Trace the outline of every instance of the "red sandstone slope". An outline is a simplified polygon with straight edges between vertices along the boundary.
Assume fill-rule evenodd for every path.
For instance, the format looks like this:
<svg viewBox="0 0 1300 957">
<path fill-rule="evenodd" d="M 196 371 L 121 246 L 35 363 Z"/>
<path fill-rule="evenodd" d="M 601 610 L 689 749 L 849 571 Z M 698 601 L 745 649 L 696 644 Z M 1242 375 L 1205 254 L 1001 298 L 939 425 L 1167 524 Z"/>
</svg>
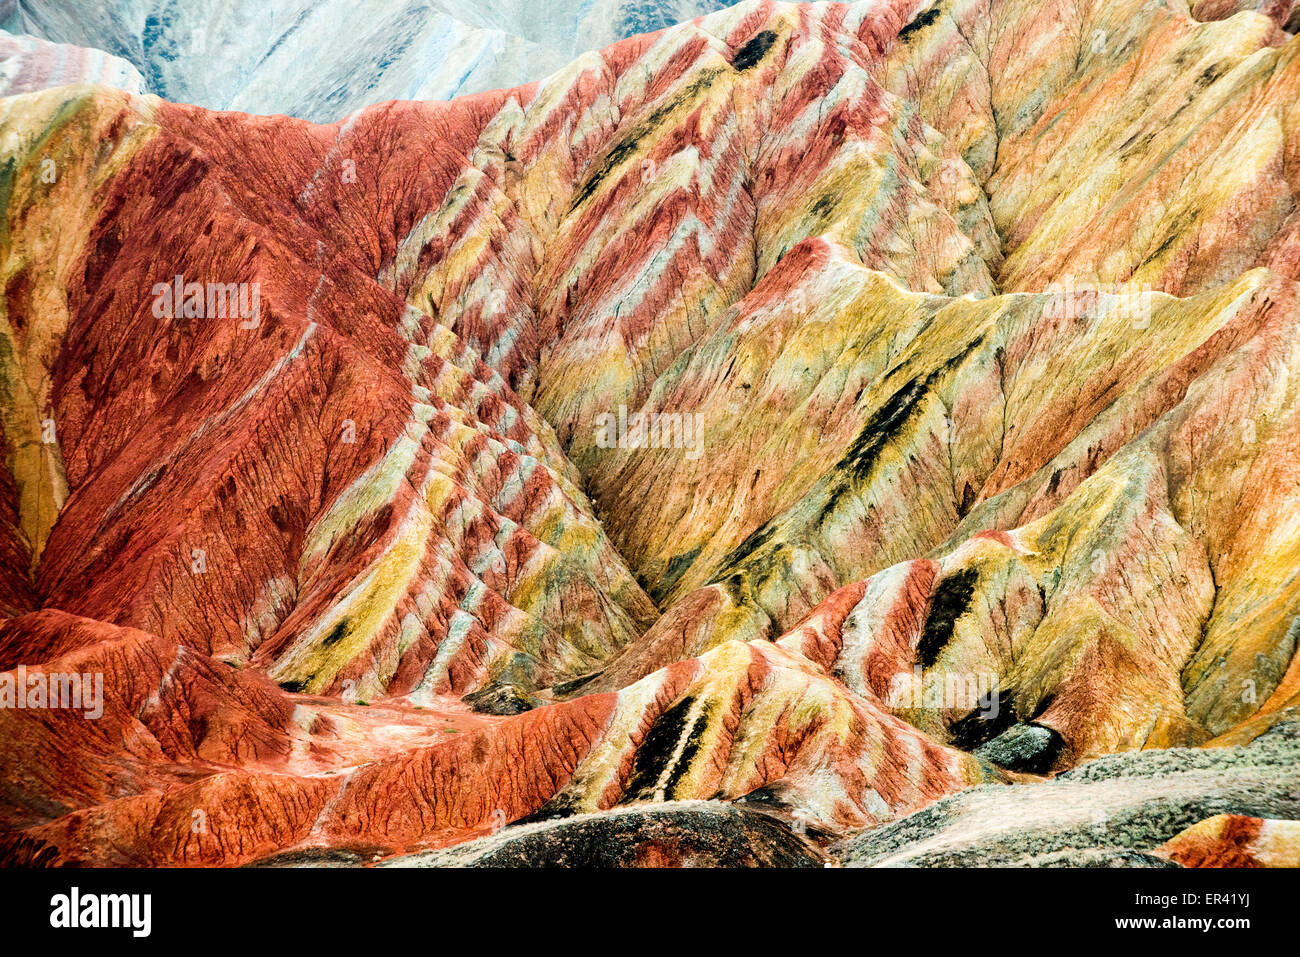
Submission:
<svg viewBox="0 0 1300 957">
<path fill-rule="evenodd" d="M 645 802 L 748 796 L 826 833 L 876 825 L 1000 773 L 985 759 L 1041 773 L 1114 751 L 1257 735 L 1300 701 L 1293 626 L 1300 519 L 1294 460 L 1296 417 L 1300 46 L 1253 13 L 1209 24 L 1135 0 L 1095 3 L 1077 23 L 1063 4 L 891 3 L 800 6 L 753 2 L 585 57 L 542 84 L 445 103 L 380 104 L 330 126 L 207 111 L 85 86 L 4 100 L 3 326 L 0 498 L 0 672 L 103 674 L 103 711 L 1 709 L 4 858 L 32 863 L 241 864 L 314 847 L 378 856 L 449 845 L 516 821 Z M 695 440 L 657 448 L 602 441 L 600 416 L 629 410 L 699 416 Z M 239 314 L 184 309 L 186 281 L 257 291 Z M 1065 58 L 1054 43 L 1063 24 L 1104 38 Z M 1005 742 L 1029 728 L 1050 742 L 1017 766 Z M 989 677 L 993 699 L 954 701 L 944 687 Z"/>
<path fill-rule="evenodd" d="M 9 758 L 5 846 L 12 862 L 122 864 L 241 863 L 294 847 L 371 848 L 381 855 L 452 843 L 534 813 L 598 809 L 633 800 L 738 797 L 780 780 L 808 790 L 799 806 L 823 827 L 847 828 L 905 812 L 982 776 L 972 759 L 935 745 L 875 704 L 853 697 L 804 660 L 756 645 L 726 647 L 697 662 L 681 663 L 618 694 L 596 695 L 506 718 L 474 719 L 450 701 L 450 710 L 339 710 L 326 700 L 284 694 L 263 676 L 240 671 L 152 636 L 43 612 L 8 622 L 0 639 L 10 648 L 57 628 L 99 632 L 95 645 L 45 663 L 47 672 L 105 673 L 104 715 L 93 722 L 74 712 L 2 711 L 4 739 L 25 745 Z M 686 753 L 672 753 L 684 731 L 692 744 Z"/>
</svg>

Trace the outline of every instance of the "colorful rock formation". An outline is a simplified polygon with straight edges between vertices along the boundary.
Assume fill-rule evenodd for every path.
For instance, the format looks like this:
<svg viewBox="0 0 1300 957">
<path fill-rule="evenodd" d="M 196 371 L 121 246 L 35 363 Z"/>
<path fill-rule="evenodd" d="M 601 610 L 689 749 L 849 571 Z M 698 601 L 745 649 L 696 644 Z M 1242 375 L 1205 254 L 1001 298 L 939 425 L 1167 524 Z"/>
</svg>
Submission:
<svg viewBox="0 0 1300 957">
<path fill-rule="evenodd" d="M 1222 814 L 1207 819 L 1185 830 L 1157 849 L 1155 853 L 1185 866 L 1204 867 L 1300 867 L 1300 822 L 1293 820 L 1273 820 Z"/>
<path fill-rule="evenodd" d="M 68 84 L 91 83 L 118 88 L 137 94 L 143 92 L 143 79 L 135 68 L 128 62 L 95 49 L 52 43 L 26 35 L 14 35 L 0 29 L 0 96 L 5 97 Z"/>
<path fill-rule="evenodd" d="M 1177 833 L 1214 814 L 1294 819 L 1293 730 L 1300 703 L 1300 401 L 1300 47 L 1287 9 L 1191 11 L 1148 0 L 796 4 L 753 1 L 583 56 L 541 82 L 445 102 L 385 102 L 331 124 L 223 113 L 94 86 L 66 87 L 0 100 L 0 394 L 0 704 L 1 859 L 37 864 L 456 863 L 896 863 L 1045 863 L 1215 861 L 1220 831 Z M 1241 859 L 1286 860 L 1295 830 L 1279 825 Z M 1028 837 L 998 837 L 1030 805 L 1044 825 Z M 51 706 L 80 677 L 78 708 Z M 1161 825 L 1132 830 L 1157 801 Z"/>
</svg>

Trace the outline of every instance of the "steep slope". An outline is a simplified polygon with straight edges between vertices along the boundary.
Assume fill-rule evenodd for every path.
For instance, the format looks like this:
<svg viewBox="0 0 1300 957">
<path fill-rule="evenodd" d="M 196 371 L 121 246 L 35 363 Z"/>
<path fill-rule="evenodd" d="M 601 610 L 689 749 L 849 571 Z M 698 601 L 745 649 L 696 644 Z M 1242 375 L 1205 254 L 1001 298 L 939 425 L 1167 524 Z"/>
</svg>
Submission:
<svg viewBox="0 0 1300 957">
<path fill-rule="evenodd" d="M 611 536 L 667 613 L 602 680 L 613 685 L 729 638 L 778 637 L 833 591 L 907 558 L 945 554 L 982 529 L 1008 531 L 1033 521 L 1077 551 L 1022 579 L 1048 596 L 1074 565 L 1085 580 L 1126 581 L 1120 593 L 1102 599 L 1107 617 L 1129 618 L 1121 644 L 1148 643 L 1150 623 L 1159 619 L 1175 674 L 1187 665 L 1185 693 L 1201 736 L 1220 733 L 1281 686 L 1280 705 L 1295 693 L 1282 676 L 1294 653 L 1295 579 L 1285 555 L 1295 548 L 1289 450 L 1293 440 L 1290 332 L 1274 332 L 1294 321 L 1295 250 L 1288 246 L 1294 186 L 1296 46 L 1269 47 L 1259 20 L 1206 25 L 1150 13 L 1142 22 L 1161 39 L 1176 28 L 1204 45 L 1218 32 L 1257 48 L 1234 69 L 1240 77 L 1194 113 L 1197 138 L 1184 137 L 1170 165 L 1202 164 L 1175 200 L 1187 210 L 1176 235 L 1195 255 L 1161 271 L 1098 270 L 1094 262 L 1138 261 L 1135 230 L 1090 219 L 1078 227 L 1090 242 L 1065 242 L 1071 273 L 1016 270 L 1032 239 L 1016 242 L 1021 219 L 998 224 L 1008 254 L 998 270 L 1003 286 L 1045 290 L 1036 297 L 1010 296 L 973 304 L 912 297 L 855 271 L 852 259 L 817 241 L 786 277 L 773 272 L 716 332 L 653 385 L 648 407 L 698 409 L 706 426 L 707 461 L 672 450 L 609 450 L 584 463 Z M 1082 204 L 1079 188 L 1038 175 L 1025 183 L 1051 197 L 1044 213 L 1033 196 L 1002 197 L 1014 156 L 1061 155 L 1057 132 L 1066 122 L 1106 145 L 1108 125 L 1134 136 L 1129 114 L 1100 99 L 1053 112 L 1051 124 L 1017 133 L 999 120 L 998 171 L 988 181 L 991 208 L 1032 209 L 1058 237 Z M 930 56 L 923 44 L 963 35 L 948 16 L 922 16 L 876 70 L 892 83 L 923 61 L 948 71 L 965 69 L 960 58 Z M 1102 184 L 1105 212 L 1167 210 L 1172 201 L 1135 192 L 1123 176 L 1107 183 L 1084 158 L 1113 156 L 1104 149 L 1073 158 L 1079 181 Z M 1115 630 L 1104 618 L 1079 631 L 1078 606 L 1043 619 L 1070 623 L 1071 636 L 1042 645 L 1044 667 L 1069 646 L 1071 659 Z M 1254 219 L 1247 234 L 1218 223 L 1265 192 L 1260 177 L 1277 183 L 1277 215 Z M 985 137 L 962 132 L 959 104 L 933 108 L 979 171 Z M 1162 290 L 1186 293 L 1190 271 L 1231 278 L 1182 303 Z M 1140 553 L 1180 553 L 1167 586 Z M 1259 173 L 1247 162 L 1255 129 L 1273 130 Z M 1008 14 L 1008 36 L 1023 35 L 1038 5 Z M 1224 138 L 1220 126 L 1237 111 L 1251 120 L 1244 137 Z M 1057 675 L 1030 695 L 1037 704 L 1052 698 L 1068 674 L 1052 664 Z M 1158 182 L 1149 154 L 1141 152 L 1136 182 Z M 1115 522 L 1131 525 L 1140 542 L 1125 544 Z M 1276 270 L 1236 277 L 1235 270 L 1259 264 Z M 1061 376 L 1061 356 L 1086 373 Z M 666 487 L 671 508 L 663 508 L 650 490 Z M 1054 153 L 1037 153 L 1043 136 L 1053 137 Z M 1182 722 L 1180 699 L 1173 709 L 1162 721 Z M 932 75 L 921 86 L 940 91 L 947 85 Z M 1137 46 L 1118 48 L 1130 69 Z M 1154 516 L 1167 533 L 1142 528 Z M 1147 488 L 1125 474 L 1149 475 Z M 1078 692 L 1094 705 L 1097 688 Z"/>
<path fill-rule="evenodd" d="M 754 1 L 583 56 L 542 82 L 442 103 L 383 103 L 331 124 L 213 112 L 98 87 L 72 87 L 2 100 L 2 411 L 0 693 L 35 675 L 102 675 L 102 711 L 1 708 L 4 859 L 28 863 L 167 864 L 369 860 L 433 851 L 530 820 L 522 846 L 499 834 L 464 858 L 534 860 L 614 834 L 646 836 L 627 861 L 686 861 L 704 853 L 681 829 L 760 837 L 766 862 L 811 860 L 855 829 L 837 855 L 874 860 L 883 825 L 975 785 L 979 811 L 1070 790 L 1033 782 L 1118 751 L 1268 755 L 1300 705 L 1300 479 L 1293 452 L 1300 434 L 1299 40 L 1251 9 L 1206 23 L 1157 2 L 796 5 Z M 1147 843 L 1097 842 L 1143 855 L 1213 813 L 1287 818 L 1289 804 L 1213 803 L 1227 785 L 1211 775 L 1171 797 L 1170 827 Z M 1251 771 L 1271 789 L 1291 786 L 1264 758 Z M 771 820 L 800 832 L 794 843 L 761 838 Z M 677 815 L 664 801 L 715 801 Z"/>
<path fill-rule="evenodd" d="M 57 90 L 31 102 L 30 128 L 46 142 L 81 135 L 79 102 L 99 121 L 130 131 L 127 164 L 95 195 L 109 215 L 86 237 L 80 262 L 28 284 L 32 252 L 16 249 L 6 261 L 9 316 L 31 315 L 43 282 L 59 283 L 70 313 L 62 365 L 47 369 L 32 337 L 57 334 L 50 323 L 15 330 L 17 370 L 35 405 L 54 405 L 58 442 L 30 443 L 44 456 L 55 445 L 57 469 L 15 464 L 22 520 L 40 566 L 33 583 L 47 604 L 110 621 L 129 621 L 230 661 L 273 660 L 276 678 L 314 692 L 351 679 L 365 695 L 398 682 L 464 691 L 491 669 L 564 677 L 593 664 L 648 623 L 653 610 L 600 531 L 548 427 L 449 330 L 410 310 L 366 275 L 360 244 L 374 238 L 374 228 L 333 250 L 268 186 L 232 181 L 194 139 L 162 128 L 198 115 L 80 92 L 70 106 Z M 155 280 L 170 284 L 176 276 L 200 277 L 194 314 L 159 321 Z M 60 243 L 74 242 L 35 165 L 15 170 L 13 196 L 28 196 L 41 216 L 61 219 Z M 213 275 L 233 289 L 257 287 L 256 308 L 224 317 L 203 314 Z M 306 184 L 309 164 L 324 161 L 330 142 L 298 123 L 303 169 L 280 171 Z M 75 490 L 47 542 L 49 473 Z M 54 190 L 77 198 L 86 185 L 72 153 Z M 435 664 L 428 629 L 457 637 Z M 116 369 L 157 367 L 151 379 L 118 377 Z M 247 132 L 254 138 L 284 131 L 273 122 Z M 170 261 L 167 276 L 150 274 L 162 258 Z"/>
</svg>

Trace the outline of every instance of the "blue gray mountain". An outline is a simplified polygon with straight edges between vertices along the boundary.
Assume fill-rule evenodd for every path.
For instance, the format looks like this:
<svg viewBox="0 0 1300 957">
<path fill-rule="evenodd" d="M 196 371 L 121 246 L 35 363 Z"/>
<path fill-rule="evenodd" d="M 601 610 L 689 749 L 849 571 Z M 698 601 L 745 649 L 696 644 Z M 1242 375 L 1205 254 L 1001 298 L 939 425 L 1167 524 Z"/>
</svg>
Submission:
<svg viewBox="0 0 1300 957">
<path fill-rule="evenodd" d="M 388 99 L 443 99 L 542 79 L 588 50 L 599 49 L 623 37 L 652 31 L 728 6 L 730 0 L 574 0 L 540 3 L 530 0 L 363 0 L 8 0 L 0 5 L 0 28 L 58 43 L 97 48 L 133 64 L 143 76 L 147 91 L 167 99 L 216 109 L 295 116 L 317 122 L 332 122 L 361 107 Z"/>
</svg>

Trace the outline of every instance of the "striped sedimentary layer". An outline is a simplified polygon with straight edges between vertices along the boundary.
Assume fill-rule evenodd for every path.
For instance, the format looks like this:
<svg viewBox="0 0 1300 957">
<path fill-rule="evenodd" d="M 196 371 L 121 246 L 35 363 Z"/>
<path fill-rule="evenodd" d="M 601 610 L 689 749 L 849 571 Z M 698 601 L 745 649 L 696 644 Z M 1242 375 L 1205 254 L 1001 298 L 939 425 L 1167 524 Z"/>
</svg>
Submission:
<svg viewBox="0 0 1300 957">
<path fill-rule="evenodd" d="M 358 692 L 469 690 L 500 671 L 526 684 L 582 672 L 645 626 L 654 610 L 601 531 L 549 427 L 449 328 L 407 306 L 372 279 L 361 246 L 375 235 L 329 240 L 292 209 L 315 194 L 327 209 L 333 200 L 307 167 L 328 162 L 333 137 L 291 124 L 304 139 L 292 196 L 243 181 L 213 153 L 220 130 L 181 132 L 199 113 L 82 89 L 11 101 L 10 132 L 22 157 L 12 171 L 10 214 L 63 225 L 14 231 L 6 269 L 12 350 L 7 376 L 17 400 L 6 408 L 17 516 L 31 572 L 10 587 L 38 592 L 44 604 L 165 634 L 227 661 L 264 663 L 284 684 L 315 692 L 353 683 Z M 201 287 L 193 316 L 161 303 L 155 287 Z M 58 202 L 88 195 L 96 201 L 81 213 L 89 231 L 77 239 Z M 269 121 L 247 130 L 253 141 L 224 148 L 248 151 L 290 132 Z M 206 315 L 214 283 L 232 290 L 227 316 Z M 60 166 L 55 183 L 43 182 L 39 148 Z M 118 150 L 83 150 L 79 144 L 101 132 Z M 380 192 L 396 187 L 382 176 L 364 182 Z"/>
<path fill-rule="evenodd" d="M 3 710 L 6 858 L 25 862 L 171 864 L 380 858 L 438 849 L 529 820 L 530 853 L 644 829 L 647 862 L 694 860 L 689 821 L 734 843 L 763 815 L 797 831 L 798 843 L 764 845 L 768 863 L 914 812 L 975 784 L 985 795 L 1116 752 L 1210 745 L 1232 754 L 1276 732 L 1300 702 L 1298 423 L 1300 51 L 1280 13 L 1196 17 L 1149 2 L 987 3 L 802 5 L 751 2 L 585 56 L 541 83 L 445 103 L 385 103 L 327 125 L 208 111 L 86 86 L 3 100 L 0 548 L 0 669 L 105 674 L 104 717 Z M 626 808 L 696 800 L 744 803 L 743 811 L 668 814 Z M 677 425 L 631 438 L 623 426 L 654 414 Z M 1231 807 L 1225 813 L 1286 818 L 1274 808 Z"/>
<path fill-rule="evenodd" d="M 681 462 L 680 494 L 697 497 L 662 534 L 668 547 L 692 546 L 693 562 L 676 586 L 681 597 L 596 680 L 595 687 L 615 685 L 728 639 L 779 638 L 879 695 L 919 668 L 925 681 L 944 682 L 947 675 L 993 675 L 1011 715 L 1050 726 L 1067 741 L 1061 762 L 1146 744 L 1200 743 L 1248 719 L 1294 705 L 1297 588 L 1294 486 L 1296 283 L 1258 270 L 1221 289 L 1183 300 L 1146 292 L 1137 306 L 1119 297 L 1004 296 L 971 303 L 904 294 L 873 273 L 864 278 L 869 296 L 847 302 L 838 339 L 832 322 L 817 328 L 830 342 L 816 351 L 834 387 L 817 378 L 785 391 L 755 415 L 753 433 L 724 428 L 707 461 L 732 463 L 742 482 L 713 485 L 697 463 Z M 896 350 L 879 376 L 849 384 L 861 404 L 847 409 L 837 357 L 854 356 L 849 373 L 870 371 L 870 351 L 885 353 L 891 338 Z M 778 388 L 784 339 L 769 328 L 760 333 L 770 356 L 753 377 L 760 393 Z M 1054 355 L 1100 369 L 1083 379 L 1062 375 Z M 766 498 L 772 517 L 751 531 L 741 516 Z M 632 469 L 671 469 L 672 452 L 644 464 L 627 452 Z M 767 467 L 781 447 L 792 449 L 789 471 Z M 643 535 L 672 515 L 660 509 L 636 528 Z M 809 328 L 790 322 L 791 352 Z M 645 489 L 623 474 L 621 489 Z"/>
<path fill-rule="evenodd" d="M 426 708 L 339 707 L 335 699 L 287 695 L 262 673 L 240 669 L 154 635 L 46 611 L 0 625 L 0 651 L 9 665 L 29 642 L 74 646 L 38 667 L 39 674 L 104 674 L 103 715 L 89 721 L 80 710 L 0 709 L 4 740 L 31 743 L 6 757 L 3 853 L 10 862 L 112 865 L 245 863 L 290 850 L 361 848 L 378 857 L 466 840 L 524 818 L 545 818 L 662 800 L 729 799 L 776 787 L 785 818 L 829 830 L 879 823 L 994 775 L 971 756 L 938 745 L 897 717 L 856 697 L 805 660 L 764 643 L 727 645 L 616 692 L 487 720 L 450 698 Z"/>
<path fill-rule="evenodd" d="M 98 50 L 62 43 L 54 43 L 34 37 L 0 30 L 0 96 L 11 96 L 69 84 L 90 83 L 119 88 L 132 93 L 143 93 L 143 80 L 136 68 L 126 61 Z"/>
</svg>

